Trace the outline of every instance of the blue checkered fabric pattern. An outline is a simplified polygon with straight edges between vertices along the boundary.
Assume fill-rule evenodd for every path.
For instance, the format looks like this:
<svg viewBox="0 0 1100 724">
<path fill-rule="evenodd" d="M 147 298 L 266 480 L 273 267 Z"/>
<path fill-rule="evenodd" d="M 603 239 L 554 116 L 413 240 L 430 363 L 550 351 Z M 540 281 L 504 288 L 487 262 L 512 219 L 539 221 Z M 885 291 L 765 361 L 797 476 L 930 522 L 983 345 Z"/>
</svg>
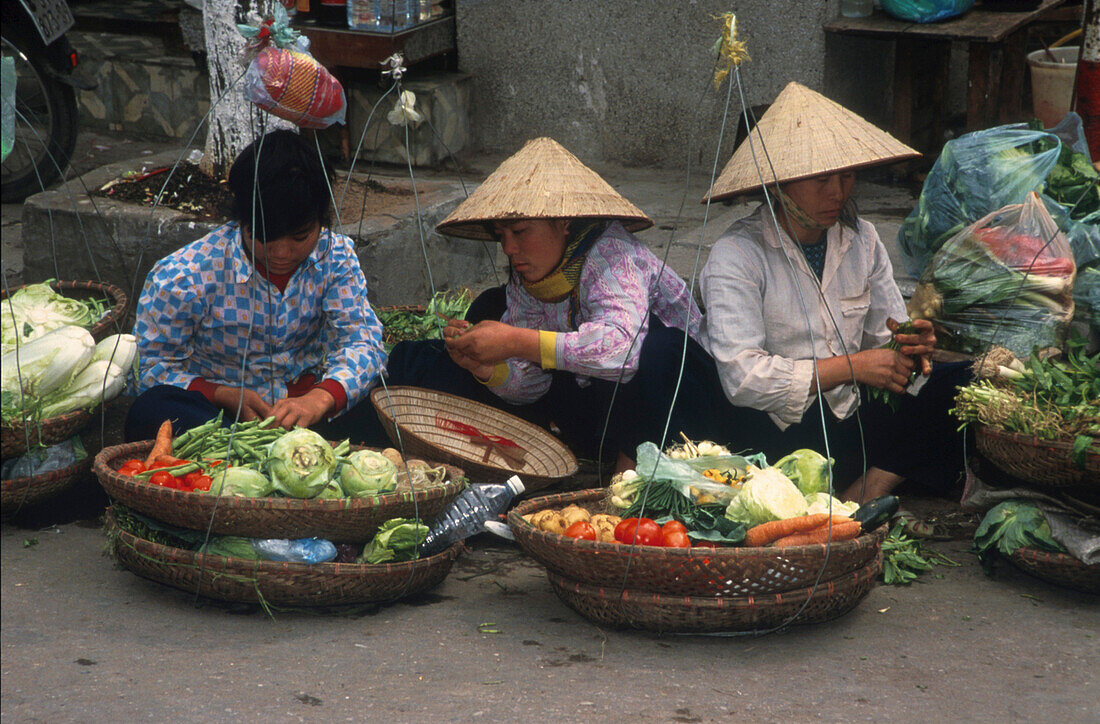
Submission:
<svg viewBox="0 0 1100 724">
<path fill-rule="evenodd" d="M 244 253 L 238 225 L 230 223 L 160 260 L 148 274 L 138 305 L 134 333 L 138 340 L 140 359 L 139 392 L 162 383 L 185 388 L 198 376 L 212 383 L 252 388 L 270 405 L 287 395 L 287 383 L 308 372 L 341 383 L 348 396 L 348 410 L 362 398 L 385 362 L 380 323 L 368 303 L 366 282 L 350 238 L 323 230 L 312 254 L 297 268 L 283 293 L 259 274 Z"/>
</svg>

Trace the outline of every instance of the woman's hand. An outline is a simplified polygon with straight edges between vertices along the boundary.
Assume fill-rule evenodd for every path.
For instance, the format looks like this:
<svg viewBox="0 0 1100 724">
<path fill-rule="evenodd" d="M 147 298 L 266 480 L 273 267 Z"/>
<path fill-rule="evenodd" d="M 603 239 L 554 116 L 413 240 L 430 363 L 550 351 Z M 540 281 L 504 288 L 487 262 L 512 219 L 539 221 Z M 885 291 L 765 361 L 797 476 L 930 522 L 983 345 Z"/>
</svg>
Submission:
<svg viewBox="0 0 1100 724">
<path fill-rule="evenodd" d="M 915 364 L 914 360 L 899 351 L 883 348 L 862 351 L 850 357 L 857 381 L 876 388 L 886 389 L 897 394 L 903 393 Z"/>
<path fill-rule="evenodd" d="M 278 400 L 271 409 L 271 413 L 275 418 L 275 424 L 289 430 L 295 426 L 308 427 L 325 418 L 330 412 L 335 404 L 335 400 L 330 393 L 321 388 L 314 388 L 304 395 L 296 397 L 289 397 Z"/>
<path fill-rule="evenodd" d="M 272 414 L 272 408 L 254 391 L 247 389 L 225 385 L 219 385 L 214 388 L 213 399 L 214 404 L 233 415 L 237 415 L 237 419 L 241 421 L 249 421 L 255 419 L 264 419 Z"/>
<path fill-rule="evenodd" d="M 931 321 L 924 319 L 916 319 L 911 321 L 916 331 L 910 334 L 898 334 L 899 323 L 892 319 L 887 319 L 887 326 L 894 335 L 894 340 L 899 346 L 898 350 L 901 354 L 919 359 L 921 373 L 927 375 L 931 373 L 931 356 L 935 348 L 936 339 Z"/>
<path fill-rule="evenodd" d="M 487 320 L 472 326 L 460 327 L 449 324 L 445 331 L 445 344 L 449 352 L 456 353 L 479 364 L 491 366 L 516 355 L 513 343 L 517 328 L 497 321 Z"/>
</svg>

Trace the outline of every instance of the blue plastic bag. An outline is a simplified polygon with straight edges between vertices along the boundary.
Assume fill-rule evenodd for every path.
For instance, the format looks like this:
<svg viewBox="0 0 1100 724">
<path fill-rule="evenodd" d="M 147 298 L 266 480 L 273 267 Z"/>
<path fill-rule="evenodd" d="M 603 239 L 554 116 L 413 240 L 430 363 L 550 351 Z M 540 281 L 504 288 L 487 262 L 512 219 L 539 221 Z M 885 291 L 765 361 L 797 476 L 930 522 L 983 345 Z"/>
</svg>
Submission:
<svg viewBox="0 0 1100 724">
<path fill-rule="evenodd" d="M 919 23 L 932 23 L 952 18 L 967 12 L 973 5 L 975 0 L 881 0 L 882 9 L 888 14 L 900 20 Z"/>
</svg>

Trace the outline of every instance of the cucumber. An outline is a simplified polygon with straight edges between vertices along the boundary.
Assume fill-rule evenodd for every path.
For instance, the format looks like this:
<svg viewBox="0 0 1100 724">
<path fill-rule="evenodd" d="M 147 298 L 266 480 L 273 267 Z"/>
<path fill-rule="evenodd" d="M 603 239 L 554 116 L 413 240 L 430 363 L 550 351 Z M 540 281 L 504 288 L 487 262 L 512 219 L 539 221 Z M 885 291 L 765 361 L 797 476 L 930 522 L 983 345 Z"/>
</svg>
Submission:
<svg viewBox="0 0 1100 724">
<path fill-rule="evenodd" d="M 885 495 L 862 504 L 852 516 L 853 519 L 861 523 L 861 532 L 866 533 L 874 530 L 886 523 L 897 511 L 899 507 L 899 499 L 893 495 Z"/>
</svg>

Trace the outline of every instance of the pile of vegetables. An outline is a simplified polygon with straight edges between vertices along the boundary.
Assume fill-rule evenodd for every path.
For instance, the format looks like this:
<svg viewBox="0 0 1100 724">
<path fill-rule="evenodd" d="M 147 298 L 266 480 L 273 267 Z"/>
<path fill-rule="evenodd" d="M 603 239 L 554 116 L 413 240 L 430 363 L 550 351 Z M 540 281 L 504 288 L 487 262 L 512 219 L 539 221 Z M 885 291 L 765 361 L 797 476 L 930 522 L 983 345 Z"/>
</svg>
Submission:
<svg viewBox="0 0 1100 724">
<path fill-rule="evenodd" d="M 432 297 L 423 313 L 402 309 L 373 309 L 383 326 L 383 340 L 387 353 L 400 341 L 440 339 L 447 318 L 459 320 L 463 320 L 473 299 L 472 292 L 466 288 L 455 292 L 438 292 Z"/>
<path fill-rule="evenodd" d="M 974 535 L 974 550 L 987 573 L 991 573 L 994 559 L 998 553 L 1007 557 L 1024 547 L 1065 553 L 1065 548 L 1051 537 L 1050 527 L 1041 509 L 1034 504 L 1021 500 L 1007 500 L 994 507 L 986 514 Z"/>
<path fill-rule="evenodd" d="M 0 302 L 0 354 L 7 354 L 16 348 L 61 327 L 74 326 L 89 329 L 110 309 L 109 299 L 98 299 L 76 300 L 59 294 L 50 285 L 53 279 L 37 284 L 27 285 L 13 293 L 11 297 Z"/>
<path fill-rule="evenodd" d="M 606 542 L 616 542 L 615 531 L 616 527 L 622 520 L 619 516 L 604 514 L 593 514 L 586 509 L 576 505 L 570 505 L 560 510 L 546 509 L 523 516 L 525 520 L 538 529 L 563 535 L 567 537 Z"/>
<path fill-rule="evenodd" d="M 347 440 L 334 446 L 317 433 L 306 428 L 285 429 L 272 426 L 274 418 L 238 423 L 223 428 L 221 412 L 216 418 L 173 439 L 170 421 L 163 422 L 151 451 L 145 459 L 124 461 L 117 472 L 151 483 L 183 491 L 243 497 L 279 496 L 306 499 L 373 497 L 394 491 L 402 483 L 418 488 L 440 484 L 447 477 L 445 468 L 414 459 L 405 460 L 396 449 L 351 451 Z"/>
<path fill-rule="evenodd" d="M 1058 346 L 1062 341 L 1073 313 L 1073 287 L 1076 270 L 1070 246 L 1034 193 L 1023 204 L 1010 206 L 983 218 L 943 245 L 926 268 L 908 306 L 909 317 L 934 321 L 940 347 L 977 355 L 995 343 L 1025 355 L 1034 346 Z"/>
<path fill-rule="evenodd" d="M 1090 356 L 1086 352 L 1087 341 L 1076 334 L 1067 341 L 1065 355 L 1046 355 L 1037 350 L 1024 364 L 1007 349 L 996 347 L 975 361 L 975 380 L 958 391 L 952 413 L 965 424 L 978 423 L 1000 430 L 1034 436 L 1046 440 L 1072 442 L 1072 463 L 1084 468 L 1086 454 L 1100 454 L 1100 353 Z"/>
<path fill-rule="evenodd" d="M 77 410 L 89 410 L 119 395 L 125 386 L 128 374 L 132 374 L 137 358 L 136 338 L 129 334 L 113 335 L 96 344 L 91 334 L 84 328 L 70 325 L 55 329 L 35 338 L 4 354 L 0 363 L 0 414 L 5 424 L 46 420 Z"/>
<path fill-rule="evenodd" d="M 957 567 L 961 565 L 940 553 L 930 549 L 920 540 L 911 538 L 904 533 L 904 521 L 899 521 L 891 529 L 882 544 L 883 560 L 883 581 L 888 585 L 907 585 L 915 580 L 922 574 L 933 569 L 933 565 L 944 565 Z"/>
</svg>

